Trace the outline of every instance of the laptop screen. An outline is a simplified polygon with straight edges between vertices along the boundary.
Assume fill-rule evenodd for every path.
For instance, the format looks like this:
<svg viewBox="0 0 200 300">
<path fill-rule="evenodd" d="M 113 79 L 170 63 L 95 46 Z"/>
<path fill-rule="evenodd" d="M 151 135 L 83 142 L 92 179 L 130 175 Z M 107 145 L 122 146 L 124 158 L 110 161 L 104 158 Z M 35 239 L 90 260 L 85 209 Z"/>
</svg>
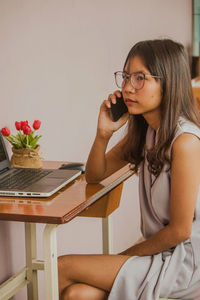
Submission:
<svg viewBox="0 0 200 300">
<path fill-rule="evenodd" d="M 0 162 L 1 162 L 6 159 L 6 156 L 3 145 L 1 138 L 0 141 Z"/>
<path fill-rule="evenodd" d="M 10 167 L 10 163 L 6 148 L 4 143 L 3 138 L 0 132 L 0 172 L 3 169 Z"/>
</svg>

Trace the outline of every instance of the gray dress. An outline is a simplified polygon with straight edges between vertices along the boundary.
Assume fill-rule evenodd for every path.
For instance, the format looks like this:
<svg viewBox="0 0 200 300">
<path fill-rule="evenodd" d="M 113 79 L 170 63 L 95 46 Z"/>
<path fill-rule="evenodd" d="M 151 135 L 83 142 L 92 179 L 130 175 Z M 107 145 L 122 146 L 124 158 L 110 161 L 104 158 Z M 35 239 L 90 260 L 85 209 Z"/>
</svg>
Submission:
<svg viewBox="0 0 200 300">
<path fill-rule="evenodd" d="M 196 206 L 191 238 L 181 243 L 174 248 L 155 255 L 142 257 L 134 256 L 128 259 L 121 268 L 115 280 L 108 299 L 111 300 L 156 300 L 160 297 L 183 298 L 191 298 L 196 300 L 200 300 L 200 187 Z M 149 238 L 160 230 L 169 223 L 170 213 L 169 205 L 170 195 L 170 170 L 168 171 L 166 165 L 160 175 L 156 178 L 150 174 L 148 170 L 147 162 L 146 160 L 142 163 L 139 175 L 139 189 L 141 213 L 141 230 L 144 237 Z M 200 129 L 192 123 L 180 117 L 176 135 L 172 143 L 182 133 L 190 133 L 200 138 Z M 146 144 L 148 148 L 155 142 L 156 136 L 155 132 L 150 126 L 147 131 Z"/>
</svg>

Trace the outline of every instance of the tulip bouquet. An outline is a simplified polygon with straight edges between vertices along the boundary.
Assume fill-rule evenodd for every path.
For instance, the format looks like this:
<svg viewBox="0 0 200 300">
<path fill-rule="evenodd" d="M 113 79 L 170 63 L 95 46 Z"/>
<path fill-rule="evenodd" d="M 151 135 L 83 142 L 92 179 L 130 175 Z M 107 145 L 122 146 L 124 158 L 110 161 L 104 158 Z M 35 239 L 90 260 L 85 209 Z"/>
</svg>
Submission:
<svg viewBox="0 0 200 300">
<path fill-rule="evenodd" d="M 15 122 L 15 126 L 18 132 L 16 136 L 12 135 L 8 127 L 1 128 L 1 132 L 6 139 L 10 142 L 15 149 L 19 149 L 24 148 L 34 149 L 37 147 L 37 143 L 41 135 L 37 135 L 35 134 L 37 129 L 39 129 L 41 125 L 41 121 L 37 120 L 36 119 L 33 123 L 32 128 L 31 127 L 28 122 L 29 121 L 22 121 L 18 122 L 18 121 Z"/>
</svg>

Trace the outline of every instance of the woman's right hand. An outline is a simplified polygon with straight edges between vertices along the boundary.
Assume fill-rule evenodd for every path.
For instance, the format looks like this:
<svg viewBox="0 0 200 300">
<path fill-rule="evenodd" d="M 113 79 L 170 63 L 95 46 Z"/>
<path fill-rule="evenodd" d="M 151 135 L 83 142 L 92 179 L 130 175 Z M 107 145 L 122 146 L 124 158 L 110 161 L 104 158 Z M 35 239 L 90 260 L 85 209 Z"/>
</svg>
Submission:
<svg viewBox="0 0 200 300">
<path fill-rule="evenodd" d="M 104 100 L 100 108 L 100 111 L 98 120 L 97 135 L 101 137 L 102 138 L 109 139 L 115 131 L 116 131 L 120 128 L 127 122 L 129 115 L 130 114 L 126 113 L 116 122 L 113 121 L 111 116 L 111 112 L 110 110 L 111 106 L 110 102 L 112 102 L 114 105 L 116 102 L 116 97 L 121 97 L 121 92 L 118 90 L 111 94 L 109 95 L 107 100 Z"/>
<path fill-rule="evenodd" d="M 113 122 L 111 115 L 110 106 L 111 108 L 110 101 L 116 104 L 116 97 L 121 97 L 121 91 L 117 91 L 110 95 L 109 95 L 108 99 L 103 102 L 100 108 L 99 116 L 98 121 L 97 133 L 86 164 L 86 170 L 85 174 L 87 183 L 97 183 L 108 176 L 109 176 L 116 171 L 126 164 L 128 163 L 123 161 L 120 156 L 121 150 L 119 146 L 115 145 L 115 151 L 111 150 L 106 155 L 106 151 L 109 140 L 113 133 L 125 124 L 128 119 L 128 113 L 124 114 L 117 122 Z"/>
</svg>

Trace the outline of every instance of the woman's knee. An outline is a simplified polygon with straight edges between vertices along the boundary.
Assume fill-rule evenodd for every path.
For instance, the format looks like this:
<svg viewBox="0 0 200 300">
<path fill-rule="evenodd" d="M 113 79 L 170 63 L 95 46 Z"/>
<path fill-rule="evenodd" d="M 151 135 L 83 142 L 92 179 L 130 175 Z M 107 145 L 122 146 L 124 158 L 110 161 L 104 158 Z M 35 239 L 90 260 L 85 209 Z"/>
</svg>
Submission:
<svg viewBox="0 0 200 300">
<path fill-rule="evenodd" d="M 62 295 L 62 300 L 84 300 L 88 299 L 88 295 L 89 296 L 87 291 L 87 287 L 81 284 L 73 284 L 69 286 L 64 290 L 64 291 Z"/>
<path fill-rule="evenodd" d="M 65 289 L 62 294 L 61 300 L 72 300 L 76 299 L 79 300 L 76 298 L 77 296 L 76 290 L 75 290 L 73 285 L 71 285 Z"/>
</svg>

